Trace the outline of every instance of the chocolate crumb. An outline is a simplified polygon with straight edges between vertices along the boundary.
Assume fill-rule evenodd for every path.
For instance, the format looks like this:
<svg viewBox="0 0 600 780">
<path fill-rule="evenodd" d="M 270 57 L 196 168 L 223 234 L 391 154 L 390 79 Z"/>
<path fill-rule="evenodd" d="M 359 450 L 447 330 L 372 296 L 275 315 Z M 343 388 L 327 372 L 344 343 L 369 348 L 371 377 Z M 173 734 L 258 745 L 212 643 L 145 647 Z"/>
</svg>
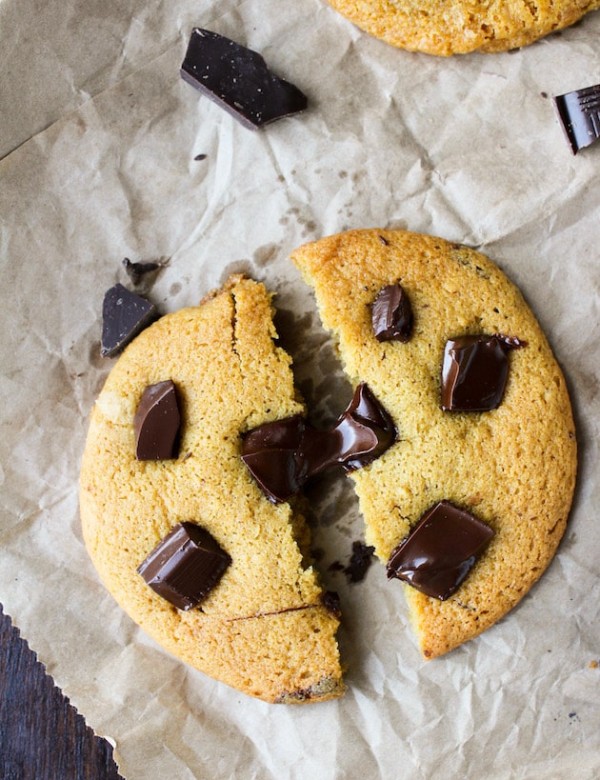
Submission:
<svg viewBox="0 0 600 780">
<path fill-rule="evenodd" d="M 195 162 L 196 161 L 201 161 L 206 159 L 208 155 L 204 154 L 199 154 L 194 157 Z"/>
<path fill-rule="evenodd" d="M 352 553 L 349 564 L 343 569 L 350 583 L 356 583 L 363 580 L 371 564 L 375 549 L 373 546 L 368 546 L 360 541 L 354 541 L 352 547 Z"/>
<path fill-rule="evenodd" d="M 378 237 L 380 241 L 383 245 L 388 246 L 390 245 L 390 243 L 384 236 L 380 235 Z"/>
</svg>

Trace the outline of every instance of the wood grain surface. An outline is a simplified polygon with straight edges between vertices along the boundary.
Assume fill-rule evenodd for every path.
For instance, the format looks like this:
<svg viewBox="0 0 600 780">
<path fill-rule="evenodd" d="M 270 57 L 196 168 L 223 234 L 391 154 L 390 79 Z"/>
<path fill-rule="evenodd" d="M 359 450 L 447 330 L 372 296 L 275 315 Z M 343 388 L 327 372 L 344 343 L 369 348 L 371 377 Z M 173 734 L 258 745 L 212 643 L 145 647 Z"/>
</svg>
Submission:
<svg viewBox="0 0 600 780">
<path fill-rule="evenodd" d="M 43 666 L 5 614 L 0 603 L 0 780 L 122 780 L 112 756 L 114 750 L 107 741 L 96 736 L 46 672 Z"/>
</svg>

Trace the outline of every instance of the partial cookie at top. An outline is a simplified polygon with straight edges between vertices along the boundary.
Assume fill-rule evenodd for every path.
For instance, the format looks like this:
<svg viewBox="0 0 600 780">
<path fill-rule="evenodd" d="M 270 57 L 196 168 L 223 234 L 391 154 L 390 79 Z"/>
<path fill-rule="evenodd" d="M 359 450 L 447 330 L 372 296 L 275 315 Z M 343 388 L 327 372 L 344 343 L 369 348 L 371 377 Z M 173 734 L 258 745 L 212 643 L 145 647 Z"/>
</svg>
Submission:
<svg viewBox="0 0 600 780">
<path fill-rule="evenodd" d="M 360 28 L 392 45 L 409 50 L 444 56 L 478 50 L 485 52 L 501 52 L 527 45 L 548 34 L 573 24 L 588 12 L 600 7 L 600 0 L 494 0 L 484 3 L 464 0 L 345 0 L 328 0 L 331 5 Z"/>
<path fill-rule="evenodd" d="M 521 599 L 548 566 L 564 531 L 575 485 L 576 443 L 570 403 L 562 373 L 538 324 L 518 290 L 490 260 L 471 249 L 436 238 L 402 231 L 357 230 L 325 238 L 297 249 L 291 257 L 314 290 L 322 321 L 338 340 L 344 368 L 353 383 L 366 382 L 392 416 L 400 440 L 371 465 L 352 474 L 367 527 L 366 538 L 383 562 L 436 502 L 448 501 L 476 516 L 496 533 L 462 585 L 444 602 L 405 585 L 413 621 L 424 657 L 436 657 L 482 632 L 510 610 Z M 519 339 L 519 348 L 510 350 L 508 375 L 500 406 L 489 411 L 444 411 L 441 402 L 441 370 L 447 341 L 456 337 L 483 334 Z M 382 287 L 399 282 L 410 300 L 414 317 L 413 333 L 407 342 L 377 340 L 373 327 L 372 305 Z"/>
<path fill-rule="evenodd" d="M 85 543 L 104 584 L 133 620 L 170 652 L 204 672 L 244 692 L 268 701 L 292 702 L 322 700 L 340 695 L 343 689 L 335 634 L 340 621 L 325 605 L 316 573 L 306 558 L 306 530 L 302 517 L 288 504 L 272 505 L 255 483 L 240 457 L 242 434 L 259 424 L 304 412 L 294 389 L 289 357 L 276 345 L 270 296 L 262 285 L 241 277 L 232 277 L 225 287 L 198 305 L 160 318 L 128 346 L 111 371 L 93 409 L 80 477 L 80 506 Z M 179 523 L 199 525 L 212 550 L 220 550 L 225 563 L 209 576 L 211 589 L 197 607 L 194 599 L 179 609 L 148 586 L 137 569 Z M 136 456 L 134 418 L 146 388 L 168 381 L 174 384 L 181 421 L 178 446 L 169 459 L 140 460 Z"/>
</svg>

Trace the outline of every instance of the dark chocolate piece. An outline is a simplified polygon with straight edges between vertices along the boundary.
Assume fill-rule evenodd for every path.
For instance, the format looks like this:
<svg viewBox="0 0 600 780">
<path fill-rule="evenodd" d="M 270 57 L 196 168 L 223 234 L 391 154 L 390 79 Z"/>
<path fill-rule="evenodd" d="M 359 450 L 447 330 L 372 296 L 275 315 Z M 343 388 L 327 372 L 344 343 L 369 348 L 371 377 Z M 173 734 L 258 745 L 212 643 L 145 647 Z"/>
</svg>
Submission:
<svg viewBox="0 0 600 780">
<path fill-rule="evenodd" d="M 123 259 L 123 265 L 127 274 L 131 280 L 134 286 L 138 286 L 141 282 L 144 276 L 150 273 L 157 272 L 162 267 L 161 264 L 154 262 L 133 262 L 127 257 Z"/>
<path fill-rule="evenodd" d="M 365 383 L 361 383 L 357 387 L 349 405 L 330 434 L 338 440 L 338 454 L 329 464 L 340 463 L 348 471 L 356 470 L 369 464 L 378 458 L 396 441 L 397 432 L 392 419 Z"/>
<path fill-rule="evenodd" d="M 322 605 L 337 618 L 341 618 L 341 601 L 338 593 L 334 591 L 324 591 L 321 597 Z"/>
<path fill-rule="evenodd" d="M 233 41 L 208 30 L 195 28 L 192 32 L 186 55 L 181 68 L 181 75 L 183 79 L 220 105 L 247 127 L 253 129 L 288 115 L 304 110 L 307 105 L 307 98 L 296 86 L 271 74 L 265 61 L 261 55 Z"/>
<path fill-rule="evenodd" d="M 300 414 L 292 417 L 264 424 L 246 434 L 242 441 L 242 459 L 269 500 L 275 503 L 286 501 L 300 490 L 303 480 L 297 454 L 306 424 Z"/>
<path fill-rule="evenodd" d="M 497 334 L 490 336 L 486 335 L 453 337 L 446 342 L 442 367 L 441 388 L 441 408 L 446 411 L 489 411 L 498 407 L 502 400 L 508 375 L 509 366 L 508 353 L 511 349 L 516 349 L 526 345 L 523 341 Z"/>
<path fill-rule="evenodd" d="M 137 569 L 144 580 L 155 592 L 179 609 L 186 611 L 198 605 L 216 585 L 231 562 L 231 558 L 205 529 L 191 522 L 178 523 L 160 542 Z"/>
<path fill-rule="evenodd" d="M 356 583 L 363 580 L 372 562 L 375 550 L 374 546 L 369 546 L 360 541 L 354 541 L 352 545 L 352 552 L 349 564 L 343 570 L 349 582 Z"/>
<path fill-rule="evenodd" d="M 392 552 L 387 565 L 387 575 L 389 579 L 396 578 L 403 580 L 427 595 L 443 601 L 450 597 L 463 582 L 495 533 L 489 526 L 468 512 L 444 500 L 427 510 L 413 530 Z"/>
<path fill-rule="evenodd" d="M 554 97 L 555 106 L 568 141 L 574 154 L 596 142 L 600 137 L 600 84 L 592 86 Z"/>
<path fill-rule="evenodd" d="M 106 292 L 103 304 L 103 322 L 101 348 L 101 355 L 111 357 L 122 350 L 132 339 L 159 316 L 156 307 L 144 298 L 129 291 L 122 284 L 117 284 Z"/>
<path fill-rule="evenodd" d="M 308 424 L 299 416 L 264 424 L 246 434 L 242 441 L 242 459 L 265 494 L 274 503 L 285 501 L 298 492 L 309 478 L 336 464 L 350 471 L 369 464 L 386 451 L 396 439 L 396 430 L 391 418 L 370 391 L 364 382 L 357 387 L 351 403 L 333 427 L 327 430 L 319 431 Z"/>
<path fill-rule="evenodd" d="M 143 393 L 134 418 L 134 429 L 136 441 L 136 456 L 139 461 L 176 459 L 178 455 L 179 434 L 181 419 L 178 403 L 176 388 L 171 379 L 146 387 Z"/>
<path fill-rule="evenodd" d="M 411 336 L 413 324 L 413 314 L 409 299 L 399 283 L 383 287 L 379 292 L 372 305 L 371 314 L 373 330 L 376 338 L 380 342 L 394 340 L 407 343 Z"/>
</svg>

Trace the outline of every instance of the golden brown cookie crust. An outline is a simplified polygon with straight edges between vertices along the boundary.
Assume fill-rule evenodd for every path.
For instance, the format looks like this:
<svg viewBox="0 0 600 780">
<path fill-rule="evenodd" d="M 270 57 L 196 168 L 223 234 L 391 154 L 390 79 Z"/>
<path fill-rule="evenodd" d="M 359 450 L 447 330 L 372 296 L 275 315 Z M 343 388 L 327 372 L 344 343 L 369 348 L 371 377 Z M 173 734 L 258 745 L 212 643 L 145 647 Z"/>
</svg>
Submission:
<svg viewBox="0 0 600 780">
<path fill-rule="evenodd" d="M 519 291 L 489 259 L 474 250 L 433 237 L 401 231 L 357 230 L 325 238 L 297 249 L 291 257 L 315 292 L 322 321 L 337 339 L 344 367 L 353 384 L 365 380 L 396 422 L 400 440 L 378 460 L 352 474 L 367 529 L 366 538 L 383 562 L 427 508 L 445 498 L 473 512 L 496 531 L 496 536 L 463 585 L 444 603 L 405 586 L 412 618 L 424 657 L 432 658 L 446 652 L 491 626 L 518 603 L 547 567 L 564 532 L 576 479 L 576 443 L 571 407 L 563 375 L 538 324 Z M 457 335 L 499 333 L 524 340 L 528 345 L 510 353 L 510 373 L 503 401 L 498 409 L 483 413 L 447 413 L 440 409 L 440 370 L 445 341 Z M 378 342 L 373 335 L 369 307 L 381 287 L 398 282 L 409 295 L 416 319 L 410 342 Z"/>
<path fill-rule="evenodd" d="M 273 505 L 265 498 L 240 459 L 240 434 L 260 424 L 304 411 L 294 389 L 289 356 L 274 344 L 275 331 L 269 294 L 261 284 L 237 276 L 199 305 L 163 317 L 134 340 L 115 364 L 94 407 L 82 465 L 80 501 L 84 539 L 90 555 L 105 585 L 130 616 L 165 648 L 208 675 L 266 701 L 312 701 L 336 697 L 343 691 L 335 633 L 340 621 L 321 604 L 322 593 L 315 571 L 304 559 L 306 531 L 302 517 L 287 504 Z M 182 613 L 151 590 L 135 569 L 176 523 L 190 520 L 204 526 L 233 560 L 219 584 L 198 609 Z M 177 388 L 183 420 L 179 459 L 144 463 L 135 459 L 133 417 L 145 386 L 172 378 Z"/>
<path fill-rule="evenodd" d="M 478 50 L 485 52 L 501 52 L 527 45 L 548 34 L 573 24 L 590 11 L 600 7 L 600 0 L 494 0 L 486 3 L 462 0 L 328 0 L 332 6 L 363 30 L 395 46 L 409 50 L 444 56 Z"/>
</svg>

